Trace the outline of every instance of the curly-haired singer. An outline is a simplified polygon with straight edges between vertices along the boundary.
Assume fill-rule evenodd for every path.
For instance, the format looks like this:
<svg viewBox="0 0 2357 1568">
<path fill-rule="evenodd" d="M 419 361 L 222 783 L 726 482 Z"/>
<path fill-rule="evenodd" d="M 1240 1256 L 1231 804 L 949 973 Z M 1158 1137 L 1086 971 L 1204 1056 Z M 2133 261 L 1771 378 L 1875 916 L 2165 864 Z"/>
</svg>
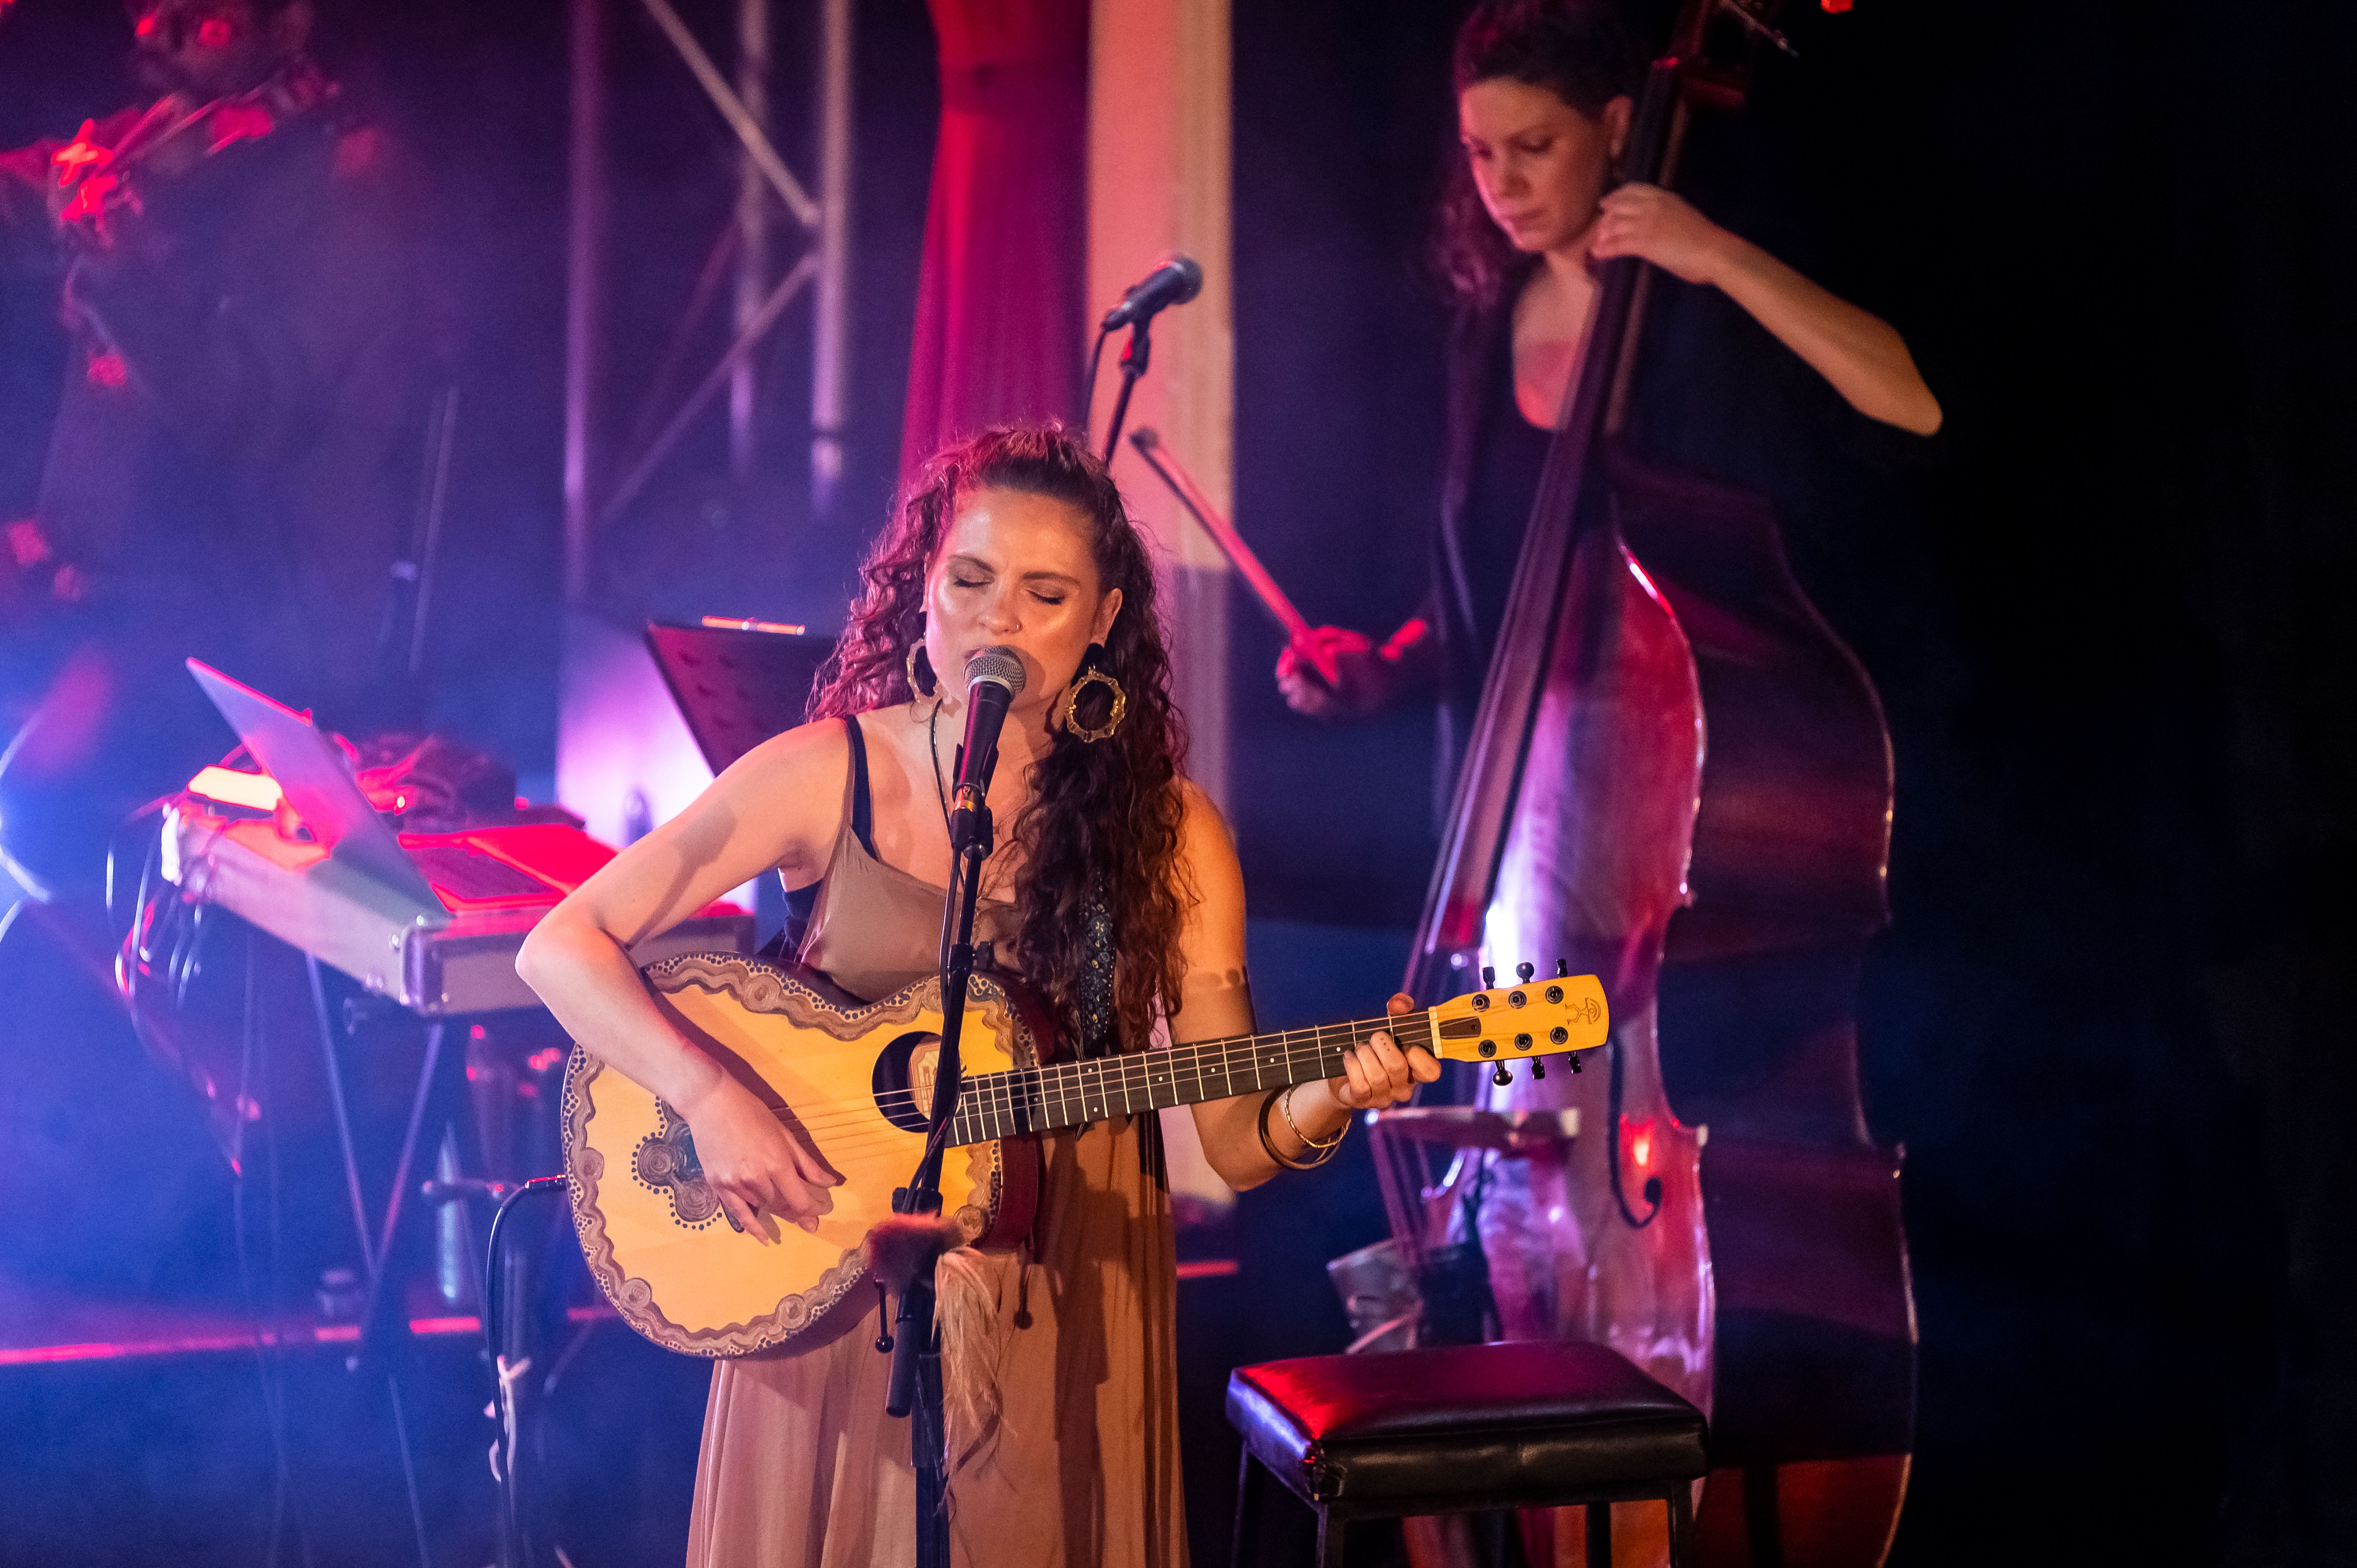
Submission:
<svg viewBox="0 0 2357 1568">
<path fill-rule="evenodd" d="M 1043 994 L 1085 1052 L 1146 1050 L 1157 1016 L 1178 1044 L 1251 1031 L 1242 876 L 1226 827 L 1205 795 L 1187 780 L 1148 554 L 1102 463 L 1063 430 L 995 429 L 936 457 L 873 553 L 837 655 L 813 699 L 814 722 L 770 740 L 732 767 L 687 811 L 628 850 L 552 914 L 525 944 L 519 967 L 583 1047 L 678 1107 L 729 1213 L 751 1230 L 764 1214 L 810 1226 L 831 1207 L 826 1169 L 746 1090 L 665 1022 L 642 988 L 626 949 L 769 868 L 820 891 L 800 956 L 856 995 L 877 998 L 934 972 L 951 854 L 945 780 L 964 721 L 958 672 L 973 650 L 999 644 L 1019 654 L 1028 678 L 1007 717 L 989 804 L 1008 831 L 985 868 L 976 934 Z M 1000 1413 L 994 1443 L 963 1457 L 951 1477 L 953 1552 L 958 1562 L 1161 1566 L 1186 1561 L 1173 1371 L 1175 1260 L 1157 1122 L 1120 1117 L 1049 1139 L 1039 1225 L 1031 1248 L 962 1261 L 994 1306 Z M 690 1563 L 864 1563 L 913 1559 L 913 1485 L 905 1425 L 883 1416 L 888 1359 L 851 1334 L 798 1359 L 723 1361 L 713 1382 L 694 1502 Z M 1212 1167 L 1240 1189 L 1330 1153 L 1355 1110 L 1394 1104 L 1438 1074 L 1432 1057 L 1376 1034 L 1332 1079 L 1193 1108 Z"/>
</svg>

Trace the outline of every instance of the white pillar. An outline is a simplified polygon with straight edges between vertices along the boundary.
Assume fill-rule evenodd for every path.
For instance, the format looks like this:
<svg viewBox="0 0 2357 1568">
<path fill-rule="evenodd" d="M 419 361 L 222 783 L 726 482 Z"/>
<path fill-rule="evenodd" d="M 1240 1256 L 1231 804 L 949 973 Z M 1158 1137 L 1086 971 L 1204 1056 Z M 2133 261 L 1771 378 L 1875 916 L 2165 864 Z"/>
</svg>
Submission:
<svg viewBox="0 0 2357 1568">
<path fill-rule="evenodd" d="M 1089 160 L 1088 334 L 1092 338 L 1097 317 L 1167 252 L 1183 251 L 1202 264 L 1206 281 L 1194 302 L 1165 311 L 1154 323 L 1152 365 L 1132 403 L 1127 427 L 1153 426 L 1221 508 L 1232 513 L 1233 359 L 1230 225 L 1230 0 L 1094 0 L 1092 15 Z M 1125 442 L 1113 465 L 1132 510 L 1160 546 L 1178 702 L 1193 735 L 1190 774 L 1223 807 L 1227 790 L 1227 567 L 1224 560 Z M 1090 424 L 1101 440 L 1120 381 L 1115 363 L 1124 338 L 1118 334 L 1108 345 Z"/>
</svg>

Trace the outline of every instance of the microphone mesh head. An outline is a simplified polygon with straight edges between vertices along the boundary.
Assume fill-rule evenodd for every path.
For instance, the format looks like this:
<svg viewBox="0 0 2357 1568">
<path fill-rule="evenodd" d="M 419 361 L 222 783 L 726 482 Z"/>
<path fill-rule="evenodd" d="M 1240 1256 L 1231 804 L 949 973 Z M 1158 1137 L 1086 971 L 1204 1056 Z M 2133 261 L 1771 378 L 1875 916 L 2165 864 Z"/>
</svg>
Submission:
<svg viewBox="0 0 2357 1568">
<path fill-rule="evenodd" d="M 966 676 L 969 686 L 985 682 L 1003 686 L 1011 696 L 1019 695 L 1024 688 L 1027 677 L 1021 660 L 1014 650 L 1004 646 L 992 646 L 977 650 L 969 656 L 966 665 Z"/>
</svg>

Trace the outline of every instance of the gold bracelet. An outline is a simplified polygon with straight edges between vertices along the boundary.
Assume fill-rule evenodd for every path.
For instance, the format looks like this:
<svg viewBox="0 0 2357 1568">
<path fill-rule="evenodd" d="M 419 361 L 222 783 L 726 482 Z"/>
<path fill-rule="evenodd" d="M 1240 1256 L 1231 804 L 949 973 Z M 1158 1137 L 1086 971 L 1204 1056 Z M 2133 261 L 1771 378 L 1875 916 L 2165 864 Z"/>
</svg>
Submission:
<svg viewBox="0 0 2357 1568">
<path fill-rule="evenodd" d="M 1304 1133 L 1290 1113 L 1290 1098 L 1296 1085 L 1286 1087 L 1281 1093 L 1278 1107 L 1290 1130 L 1306 1148 L 1323 1152 L 1337 1148 L 1347 1135 L 1351 1123 L 1346 1105 L 1346 1119 L 1341 1128 L 1328 1141 L 1321 1143 Z"/>
<path fill-rule="evenodd" d="M 1318 1159 L 1305 1161 L 1289 1159 L 1278 1151 L 1270 1135 L 1266 1115 L 1267 1111 L 1284 1090 L 1269 1090 L 1255 1119 L 1256 1128 L 1265 1151 L 1275 1164 L 1283 1169 L 1304 1171 L 1317 1168 L 1330 1160 L 1340 1141 L 1339 1136 L 1333 1144 L 1324 1146 L 1325 1151 Z"/>
</svg>

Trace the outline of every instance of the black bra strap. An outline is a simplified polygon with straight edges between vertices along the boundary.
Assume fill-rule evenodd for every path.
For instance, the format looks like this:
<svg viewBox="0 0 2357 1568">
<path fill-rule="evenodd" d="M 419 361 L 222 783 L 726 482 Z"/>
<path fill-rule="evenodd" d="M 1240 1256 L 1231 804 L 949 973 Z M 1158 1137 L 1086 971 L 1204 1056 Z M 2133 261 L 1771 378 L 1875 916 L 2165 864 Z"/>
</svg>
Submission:
<svg viewBox="0 0 2357 1568">
<path fill-rule="evenodd" d="M 851 827 L 856 838 L 871 859 L 879 859 L 872 834 L 872 810 L 867 762 L 862 728 L 855 715 L 845 715 L 850 751 L 852 783 L 850 801 Z"/>
</svg>

